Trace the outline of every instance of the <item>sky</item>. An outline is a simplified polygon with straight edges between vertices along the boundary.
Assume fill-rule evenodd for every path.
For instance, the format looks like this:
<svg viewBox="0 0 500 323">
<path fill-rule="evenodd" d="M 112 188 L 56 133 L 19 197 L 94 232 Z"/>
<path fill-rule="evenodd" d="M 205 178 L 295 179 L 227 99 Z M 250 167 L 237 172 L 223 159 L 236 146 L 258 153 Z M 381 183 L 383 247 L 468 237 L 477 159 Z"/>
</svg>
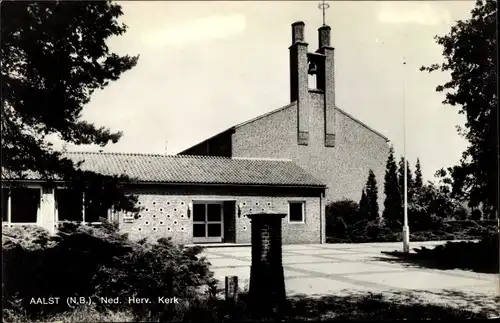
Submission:
<svg viewBox="0 0 500 323">
<path fill-rule="evenodd" d="M 98 151 L 139 153 L 174 154 L 234 125 L 283 106 L 289 103 L 289 47 L 291 43 L 291 24 L 296 21 L 305 21 L 305 38 L 311 52 L 317 48 L 317 30 L 322 24 L 322 14 L 317 1 L 212 1 L 125 1 L 120 3 L 125 14 L 119 19 L 129 27 L 124 35 L 109 39 L 110 50 L 120 54 L 140 55 L 138 65 L 103 90 L 96 91 L 83 111 L 83 119 L 125 134 L 118 143 L 100 147 L 66 145 L 69 151 Z M 455 126 L 464 124 L 464 116 L 458 114 L 458 108 L 443 105 L 444 94 L 435 92 L 435 87 L 447 81 L 451 76 L 443 72 L 419 72 L 420 66 L 443 62 L 442 48 L 435 43 L 434 36 L 447 34 L 455 21 L 468 18 L 475 1 L 371 1 L 327 1 L 330 7 L 326 12 L 326 23 L 331 26 L 332 45 L 335 49 L 336 105 L 389 138 L 399 158 L 404 152 L 404 109 L 406 105 L 406 151 L 412 170 L 419 157 L 425 179 L 432 179 L 436 170 L 456 164 L 468 143 L 457 134 Z M 402 65 L 404 56 L 408 64 Z"/>
</svg>

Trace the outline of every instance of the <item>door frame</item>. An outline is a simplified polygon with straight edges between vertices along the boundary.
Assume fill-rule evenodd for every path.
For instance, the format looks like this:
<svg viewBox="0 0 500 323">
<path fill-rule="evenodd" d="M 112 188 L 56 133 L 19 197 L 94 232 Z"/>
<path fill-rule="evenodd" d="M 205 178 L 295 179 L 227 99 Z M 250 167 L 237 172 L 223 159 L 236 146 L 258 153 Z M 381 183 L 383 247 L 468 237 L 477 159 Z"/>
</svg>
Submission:
<svg viewBox="0 0 500 323">
<path fill-rule="evenodd" d="M 199 224 L 205 224 L 205 237 L 194 237 L 194 231 L 193 234 L 193 243 L 222 243 L 224 240 L 224 204 L 222 200 L 192 200 L 193 210 L 193 218 L 192 225 Z M 214 204 L 220 205 L 220 221 L 208 221 L 208 209 L 207 205 Z M 205 221 L 194 221 L 194 204 L 201 204 L 205 205 Z M 216 224 L 214 223 L 220 224 L 221 234 L 219 237 L 208 237 L 208 225 L 209 223 Z"/>
</svg>

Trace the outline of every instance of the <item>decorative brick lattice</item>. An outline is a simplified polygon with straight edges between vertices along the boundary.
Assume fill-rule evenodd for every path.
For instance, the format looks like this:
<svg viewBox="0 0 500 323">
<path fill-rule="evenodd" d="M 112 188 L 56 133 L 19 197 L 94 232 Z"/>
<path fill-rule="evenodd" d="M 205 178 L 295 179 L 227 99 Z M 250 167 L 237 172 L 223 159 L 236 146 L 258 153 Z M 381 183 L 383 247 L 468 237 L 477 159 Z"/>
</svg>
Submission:
<svg viewBox="0 0 500 323">
<path fill-rule="evenodd" d="M 188 217 L 188 201 L 177 196 L 153 194 L 138 194 L 138 205 L 142 208 L 132 221 L 128 216 L 122 216 L 121 229 L 129 233 L 132 238 L 150 238 L 154 239 L 163 238 L 172 238 L 179 242 L 185 243 L 189 243 L 191 239 L 192 226 L 192 222 Z"/>
<path fill-rule="evenodd" d="M 251 243 L 251 222 L 247 215 L 262 212 L 271 212 L 288 213 L 288 201 L 294 198 L 263 196 L 233 196 L 228 188 L 227 196 L 189 195 L 180 190 L 167 193 L 161 190 L 153 191 L 136 192 L 142 211 L 136 216 L 118 213 L 114 216 L 119 220 L 120 230 L 129 234 L 130 238 L 134 239 L 149 238 L 154 239 L 170 237 L 177 242 L 187 244 L 193 243 L 193 220 L 192 215 L 188 210 L 190 203 L 197 200 L 230 200 L 235 201 L 235 229 L 236 243 Z M 303 198 L 306 204 L 306 219 L 304 224 L 289 224 L 287 219 L 283 219 L 283 243 L 320 243 L 319 224 L 319 218 L 320 203 L 318 197 Z M 186 186 L 187 191 L 193 189 Z"/>
</svg>

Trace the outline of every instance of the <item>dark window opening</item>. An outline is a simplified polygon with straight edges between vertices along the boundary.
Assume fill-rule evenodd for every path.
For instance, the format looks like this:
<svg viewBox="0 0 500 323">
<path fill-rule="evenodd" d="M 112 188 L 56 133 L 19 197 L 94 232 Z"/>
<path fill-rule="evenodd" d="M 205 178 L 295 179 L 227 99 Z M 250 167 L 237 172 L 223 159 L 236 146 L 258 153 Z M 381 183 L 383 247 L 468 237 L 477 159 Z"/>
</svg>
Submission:
<svg viewBox="0 0 500 323">
<path fill-rule="evenodd" d="M 304 203 L 302 202 L 290 202 L 289 205 L 289 221 L 292 222 L 304 222 Z"/>
<path fill-rule="evenodd" d="M 89 201 L 85 201 L 84 196 L 81 192 L 73 189 L 56 189 L 55 194 L 57 210 L 58 210 L 58 221 L 93 222 L 102 222 L 102 219 L 108 219 L 108 208 L 104 206 L 98 201 L 91 200 Z"/>
<path fill-rule="evenodd" d="M 193 224 L 193 237 L 201 237 L 201 238 L 205 237 L 205 224 L 200 224 L 197 223 Z"/>
<path fill-rule="evenodd" d="M 56 205 L 58 212 L 58 221 L 82 221 L 83 217 L 82 210 L 83 212 L 83 205 L 82 194 L 72 189 L 55 189 L 55 197 Z"/>
<path fill-rule="evenodd" d="M 207 207 L 207 221 L 212 222 L 217 222 L 221 221 L 221 205 L 219 204 L 208 204 Z"/>
<path fill-rule="evenodd" d="M 193 207 L 193 221 L 196 222 L 204 222 L 206 221 L 205 214 L 205 204 L 194 204 Z"/>
<path fill-rule="evenodd" d="M 2 218 L 2 222 L 4 222 L 8 221 L 8 211 L 9 189 L 7 188 L 2 188 L 1 193 L 1 200 Z"/>
<path fill-rule="evenodd" d="M 11 200 L 11 223 L 36 223 L 40 202 L 41 195 L 40 189 L 26 188 L 15 188 L 10 192 L 12 193 Z"/>
<path fill-rule="evenodd" d="M 108 208 L 98 202 L 96 202 L 89 205 L 86 205 L 85 210 L 85 217 L 84 215 L 85 222 L 102 222 L 103 220 L 108 218 Z"/>
</svg>

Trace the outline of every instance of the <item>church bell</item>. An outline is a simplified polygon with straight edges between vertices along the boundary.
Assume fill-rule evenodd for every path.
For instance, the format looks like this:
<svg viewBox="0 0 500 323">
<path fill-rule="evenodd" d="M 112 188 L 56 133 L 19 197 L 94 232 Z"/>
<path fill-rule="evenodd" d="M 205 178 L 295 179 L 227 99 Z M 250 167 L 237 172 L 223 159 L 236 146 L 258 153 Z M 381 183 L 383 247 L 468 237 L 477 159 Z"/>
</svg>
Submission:
<svg viewBox="0 0 500 323">
<path fill-rule="evenodd" d="M 313 75 L 317 74 L 317 66 L 314 62 L 310 62 L 309 64 L 308 73 L 309 75 Z"/>
</svg>

